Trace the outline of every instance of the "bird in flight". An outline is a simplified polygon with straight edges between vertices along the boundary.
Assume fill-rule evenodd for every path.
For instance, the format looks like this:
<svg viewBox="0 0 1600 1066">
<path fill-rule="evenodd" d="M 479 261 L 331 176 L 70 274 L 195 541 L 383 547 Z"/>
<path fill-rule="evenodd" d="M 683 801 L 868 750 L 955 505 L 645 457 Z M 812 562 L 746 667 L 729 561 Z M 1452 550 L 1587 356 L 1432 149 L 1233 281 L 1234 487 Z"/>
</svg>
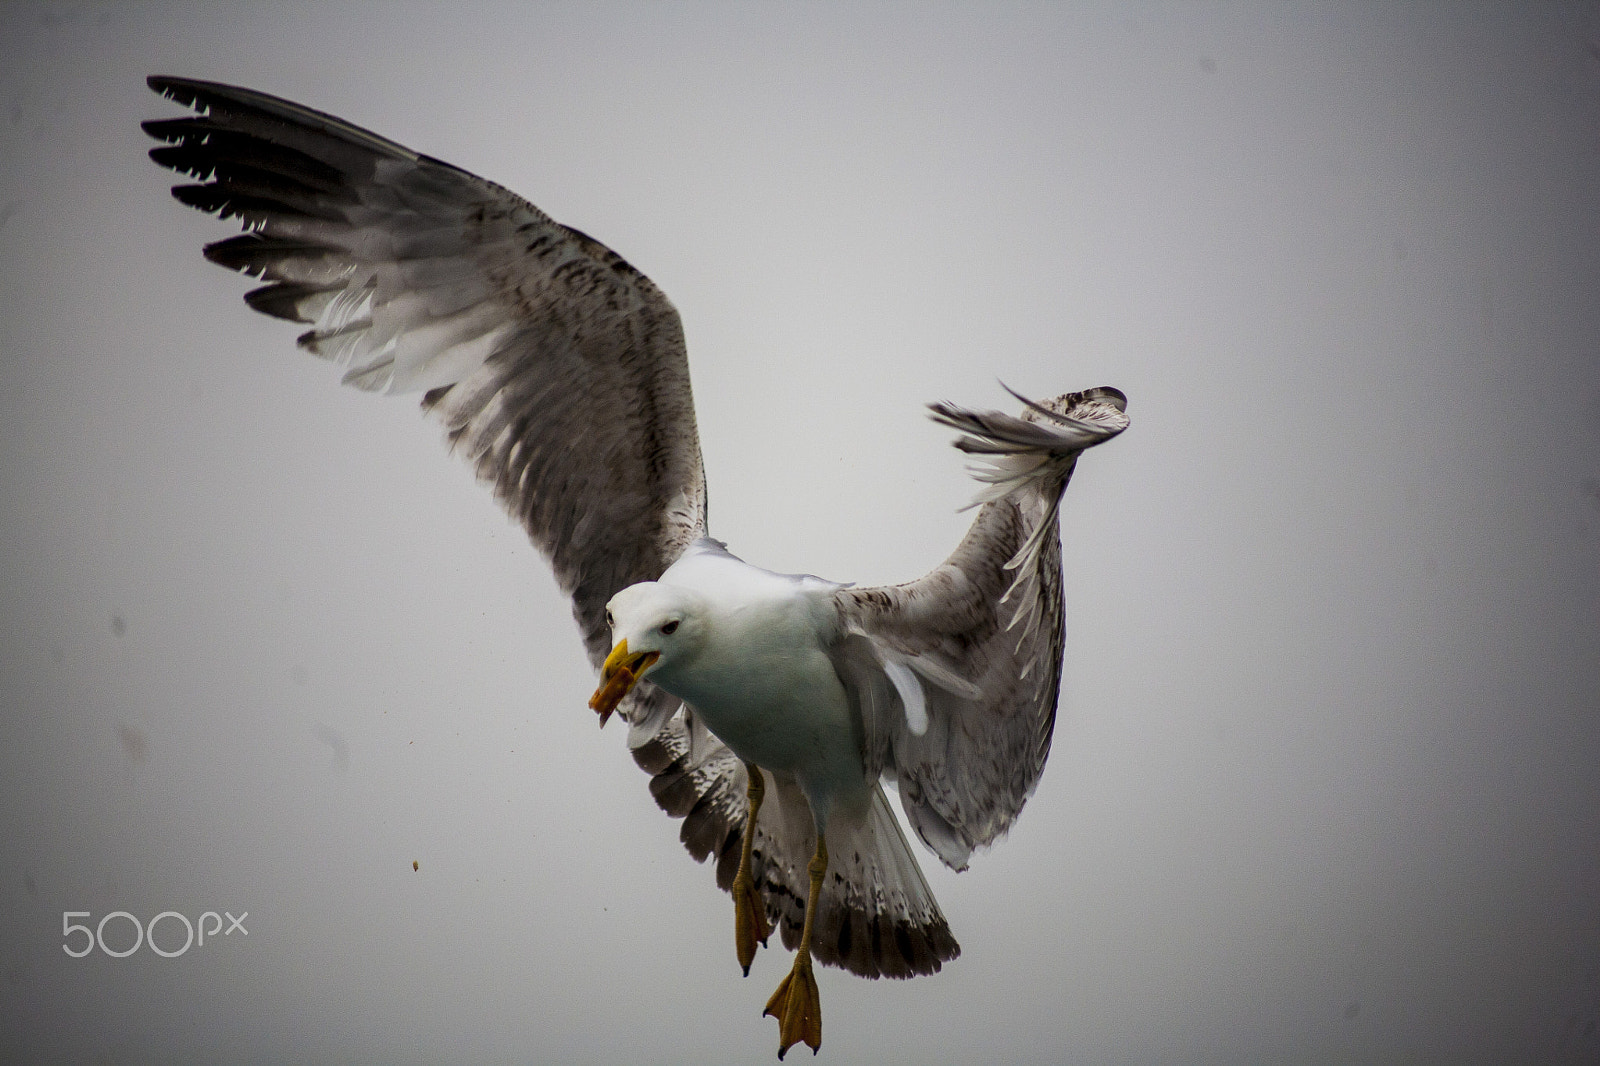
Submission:
<svg viewBox="0 0 1600 1066">
<path fill-rule="evenodd" d="M 883 790 L 894 782 L 907 821 L 923 844 L 954 870 L 1008 829 L 1036 785 L 1050 747 L 1062 664 L 1063 605 L 1058 506 L 1081 453 L 1127 428 L 1125 395 L 1107 386 L 1024 404 L 1018 416 L 933 403 L 933 418 L 955 430 L 982 486 L 972 527 L 947 561 L 917 581 L 870 588 L 765 570 L 738 559 L 708 533 L 705 483 L 680 317 L 662 291 L 614 252 L 500 186 L 331 116 L 254 90 L 176 77 L 150 77 L 149 87 L 197 114 L 144 122 L 154 162 L 195 180 L 172 188 L 179 202 L 243 223 L 244 233 L 206 246 L 205 258 L 266 282 L 244 295 L 256 311 L 306 325 L 298 346 L 345 369 L 342 382 L 371 392 L 412 392 L 546 557 L 566 594 L 600 684 L 590 702 L 602 726 L 614 712 L 628 724 L 628 747 L 696 860 L 715 859 L 716 881 L 735 901 L 735 954 L 745 973 L 775 927 L 795 960 L 765 1010 L 779 1022 L 779 1058 L 795 1043 L 821 1047 L 821 1009 L 813 961 L 872 978 L 933 974 L 960 952 Z"/>
</svg>

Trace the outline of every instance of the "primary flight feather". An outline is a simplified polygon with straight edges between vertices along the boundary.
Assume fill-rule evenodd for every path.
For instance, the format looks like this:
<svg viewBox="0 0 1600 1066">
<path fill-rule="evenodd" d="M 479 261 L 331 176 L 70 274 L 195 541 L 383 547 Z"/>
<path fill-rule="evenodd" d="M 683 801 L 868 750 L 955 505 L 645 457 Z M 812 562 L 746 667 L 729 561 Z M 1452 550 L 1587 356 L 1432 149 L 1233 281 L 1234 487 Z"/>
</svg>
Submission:
<svg viewBox="0 0 1600 1066">
<path fill-rule="evenodd" d="M 706 494 L 681 321 L 656 285 L 601 243 L 557 222 L 506 189 L 321 112 L 250 90 L 191 79 L 151 77 L 151 88 L 199 114 L 147 122 L 155 162 L 196 179 L 172 191 L 182 203 L 242 222 L 247 232 L 205 247 L 207 259 L 265 281 L 244 298 L 257 311 L 306 324 L 299 346 L 345 368 L 344 383 L 375 392 L 422 392 L 422 404 L 550 561 L 602 682 L 590 705 L 629 722 L 628 743 L 660 806 L 683 821 L 681 840 L 698 861 L 714 857 L 717 883 L 735 897 L 736 954 L 745 968 L 774 925 L 797 957 L 767 1008 L 780 1022 L 780 1056 L 796 1041 L 820 1046 L 820 1008 L 811 959 L 869 977 L 932 974 L 960 951 L 889 806 L 882 782 L 894 781 L 910 826 L 953 869 L 1008 829 L 1035 786 L 1049 750 L 1059 687 L 1063 636 L 1058 503 L 1082 451 L 1126 429 L 1125 396 L 1105 387 L 1024 404 L 1020 417 L 933 404 L 935 419 L 962 432 L 956 445 L 982 462 L 978 516 L 947 562 L 916 582 L 872 589 L 771 572 L 746 564 L 708 536 Z"/>
</svg>

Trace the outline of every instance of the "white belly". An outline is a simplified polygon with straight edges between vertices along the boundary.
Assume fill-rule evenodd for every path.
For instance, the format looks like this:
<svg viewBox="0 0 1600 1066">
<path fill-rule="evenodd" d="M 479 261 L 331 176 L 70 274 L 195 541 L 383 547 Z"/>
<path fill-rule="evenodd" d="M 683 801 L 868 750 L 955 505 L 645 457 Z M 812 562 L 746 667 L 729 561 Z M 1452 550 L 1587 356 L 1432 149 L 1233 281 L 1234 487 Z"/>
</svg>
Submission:
<svg viewBox="0 0 1600 1066">
<path fill-rule="evenodd" d="M 688 701 L 702 716 L 708 727 L 742 758 L 771 769 L 800 773 L 821 768 L 818 764 L 844 760 L 854 764 L 856 775 L 860 774 L 859 742 L 854 734 L 848 700 L 829 659 L 819 651 L 797 655 L 753 657 L 732 656 L 728 662 L 705 664 L 713 669 L 695 672 L 668 689 Z"/>
</svg>

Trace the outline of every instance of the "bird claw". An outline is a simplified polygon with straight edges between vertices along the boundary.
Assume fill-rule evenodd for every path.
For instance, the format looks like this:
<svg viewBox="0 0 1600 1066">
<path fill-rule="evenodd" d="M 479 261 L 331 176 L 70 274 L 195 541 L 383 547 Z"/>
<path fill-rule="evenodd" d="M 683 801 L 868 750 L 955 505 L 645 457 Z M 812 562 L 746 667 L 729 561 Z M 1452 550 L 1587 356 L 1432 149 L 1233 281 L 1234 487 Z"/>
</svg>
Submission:
<svg viewBox="0 0 1600 1066">
<path fill-rule="evenodd" d="M 777 1018 L 780 1025 L 780 1045 L 778 1056 L 781 1061 L 790 1047 L 802 1041 L 816 1053 L 821 1044 L 821 1016 L 820 997 L 809 954 L 797 955 L 792 971 L 783 980 L 769 1000 L 763 1015 Z"/>
<path fill-rule="evenodd" d="M 764 902 L 748 873 L 742 873 L 735 877 L 731 892 L 735 907 L 735 934 L 737 959 L 747 977 L 758 945 L 765 947 L 771 930 L 766 916 Z"/>
</svg>

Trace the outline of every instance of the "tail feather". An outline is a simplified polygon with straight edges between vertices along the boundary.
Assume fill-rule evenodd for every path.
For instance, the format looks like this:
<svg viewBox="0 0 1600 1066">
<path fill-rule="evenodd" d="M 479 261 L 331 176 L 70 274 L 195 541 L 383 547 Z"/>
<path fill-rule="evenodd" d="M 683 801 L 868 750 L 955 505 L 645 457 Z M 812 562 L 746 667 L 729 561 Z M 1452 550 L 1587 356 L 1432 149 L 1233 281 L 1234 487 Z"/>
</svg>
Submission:
<svg viewBox="0 0 1600 1066">
<path fill-rule="evenodd" d="M 865 815 L 858 822 L 836 817 L 828 827 L 829 866 L 814 920 L 812 951 L 815 960 L 866 977 L 908 978 L 937 971 L 961 952 L 879 784 Z M 768 776 L 773 784 L 758 819 L 755 877 L 766 898 L 768 911 L 787 948 L 797 948 L 802 930 L 808 881 L 805 864 L 816 844 L 808 807 L 793 778 Z"/>
</svg>

